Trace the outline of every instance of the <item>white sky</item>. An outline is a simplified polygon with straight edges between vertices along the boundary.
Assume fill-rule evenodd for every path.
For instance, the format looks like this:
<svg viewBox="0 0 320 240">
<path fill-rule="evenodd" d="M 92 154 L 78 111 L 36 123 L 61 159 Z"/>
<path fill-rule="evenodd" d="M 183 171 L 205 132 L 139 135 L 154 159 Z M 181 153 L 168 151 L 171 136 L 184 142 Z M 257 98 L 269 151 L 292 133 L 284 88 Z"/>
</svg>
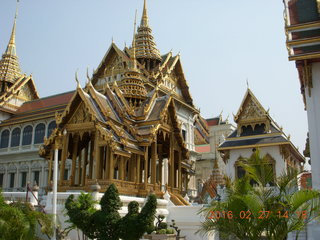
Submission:
<svg viewBox="0 0 320 240">
<path fill-rule="evenodd" d="M 284 131 L 291 136 L 292 141 L 302 152 L 307 134 L 307 120 L 303 105 L 297 73 L 294 62 L 288 62 L 285 40 L 283 13 L 284 7 L 281 0 L 228 0 L 148 0 L 149 18 L 155 40 L 162 55 L 172 50 L 175 55 L 180 51 L 184 70 L 194 102 L 205 118 L 217 116 L 223 109 L 223 116 L 233 121 L 232 113 L 236 114 L 246 90 L 246 79 L 248 79 L 251 90 L 266 109 L 270 108 L 270 114 L 279 125 L 284 127 Z M 112 37 L 119 48 L 123 49 L 125 41 L 129 46 L 132 40 L 134 15 L 137 8 L 139 23 L 142 11 L 143 0 L 20 0 L 16 39 L 17 51 L 23 72 L 32 73 L 39 92 L 42 97 L 75 89 L 76 83 L 74 79 L 75 71 L 79 68 L 79 78 L 84 86 L 86 68 L 92 69 L 97 67 L 110 45 Z M 0 0 L 0 52 L 4 53 L 11 32 L 16 3 L 14 0 Z"/>
</svg>

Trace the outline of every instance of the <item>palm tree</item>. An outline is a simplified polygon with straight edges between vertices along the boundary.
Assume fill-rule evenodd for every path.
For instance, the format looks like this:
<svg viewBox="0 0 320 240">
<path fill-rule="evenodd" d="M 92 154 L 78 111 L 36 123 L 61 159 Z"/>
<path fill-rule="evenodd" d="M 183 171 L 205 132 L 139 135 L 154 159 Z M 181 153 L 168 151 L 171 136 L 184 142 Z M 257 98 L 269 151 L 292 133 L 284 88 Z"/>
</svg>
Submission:
<svg viewBox="0 0 320 240">
<path fill-rule="evenodd" d="M 36 228 L 39 222 L 42 225 L 41 230 L 44 234 L 51 235 L 53 232 L 52 217 L 41 212 L 34 210 L 32 206 L 28 203 L 17 202 L 9 204 L 5 203 L 2 195 L 0 191 L 0 240 L 31 240 L 36 239 Z"/>
<path fill-rule="evenodd" d="M 226 239 L 253 240 L 260 239 L 281 240 L 285 239 L 290 232 L 303 230 L 306 224 L 319 217 L 320 201 L 319 203 L 320 195 L 319 191 L 302 189 L 298 191 L 297 184 L 297 171 L 293 170 L 289 170 L 278 178 L 275 178 L 272 167 L 269 163 L 266 157 L 261 157 L 257 149 L 250 158 L 241 160 L 240 166 L 244 169 L 246 173 L 244 177 L 233 181 L 227 178 L 226 191 L 226 199 L 223 201 L 213 201 L 209 206 L 204 208 L 201 212 L 206 214 L 206 218 L 199 232 L 204 234 L 216 231 L 220 232 L 220 237 Z"/>
</svg>

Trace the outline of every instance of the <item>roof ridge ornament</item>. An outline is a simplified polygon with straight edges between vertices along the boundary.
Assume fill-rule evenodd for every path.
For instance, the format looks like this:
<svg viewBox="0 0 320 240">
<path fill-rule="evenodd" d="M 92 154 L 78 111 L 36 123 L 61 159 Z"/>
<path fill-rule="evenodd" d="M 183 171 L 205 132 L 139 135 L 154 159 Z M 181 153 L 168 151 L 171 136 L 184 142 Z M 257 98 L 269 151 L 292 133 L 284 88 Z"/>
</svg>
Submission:
<svg viewBox="0 0 320 240">
<path fill-rule="evenodd" d="M 78 68 L 75 73 L 75 79 L 77 83 L 77 89 L 80 88 L 81 88 L 80 81 L 79 83 L 78 76 Z"/>
<path fill-rule="evenodd" d="M 16 28 L 16 22 L 18 14 L 18 1 L 17 0 L 17 4 L 15 14 L 14 21 L 10 38 L 6 50 L 2 56 L 2 58 L 0 61 L 0 81 L 6 82 L 10 85 L 15 83 L 22 75 L 17 55 L 16 54 L 16 46 L 15 42 Z M 5 89 L 4 86 L 0 91 Z"/>
<path fill-rule="evenodd" d="M 147 2 L 148 1 L 144 0 L 143 13 L 141 21 L 141 24 L 140 25 L 144 27 L 148 27 L 149 25 L 149 20 L 147 12 Z"/>
</svg>

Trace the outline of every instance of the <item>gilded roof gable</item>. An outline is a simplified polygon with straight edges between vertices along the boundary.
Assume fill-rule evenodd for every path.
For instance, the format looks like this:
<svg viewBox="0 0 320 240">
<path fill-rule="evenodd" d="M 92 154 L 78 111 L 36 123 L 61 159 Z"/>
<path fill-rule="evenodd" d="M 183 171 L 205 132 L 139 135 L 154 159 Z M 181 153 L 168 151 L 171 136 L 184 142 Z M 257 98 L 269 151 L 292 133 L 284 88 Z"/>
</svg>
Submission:
<svg viewBox="0 0 320 240">
<path fill-rule="evenodd" d="M 248 89 L 237 113 L 234 118 L 234 120 L 237 124 L 244 121 L 261 120 L 265 119 L 268 115 L 268 114 L 260 103 L 254 95 L 250 89 Z"/>
</svg>

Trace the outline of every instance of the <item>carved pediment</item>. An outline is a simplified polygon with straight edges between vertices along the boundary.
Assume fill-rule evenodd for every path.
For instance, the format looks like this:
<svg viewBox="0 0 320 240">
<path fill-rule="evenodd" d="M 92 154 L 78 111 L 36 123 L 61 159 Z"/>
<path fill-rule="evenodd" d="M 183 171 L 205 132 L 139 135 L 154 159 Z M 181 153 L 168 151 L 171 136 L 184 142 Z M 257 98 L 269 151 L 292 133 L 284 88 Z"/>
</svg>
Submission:
<svg viewBox="0 0 320 240">
<path fill-rule="evenodd" d="M 84 103 L 81 103 L 73 114 L 69 121 L 70 124 L 77 124 L 86 122 L 90 122 L 91 121 L 89 112 L 88 111 Z"/>
<path fill-rule="evenodd" d="M 238 118 L 238 121 L 244 120 L 257 119 L 264 119 L 265 117 L 265 111 L 257 102 L 253 100 L 251 96 L 249 96 L 244 103 L 241 108 L 241 111 Z"/>
</svg>

